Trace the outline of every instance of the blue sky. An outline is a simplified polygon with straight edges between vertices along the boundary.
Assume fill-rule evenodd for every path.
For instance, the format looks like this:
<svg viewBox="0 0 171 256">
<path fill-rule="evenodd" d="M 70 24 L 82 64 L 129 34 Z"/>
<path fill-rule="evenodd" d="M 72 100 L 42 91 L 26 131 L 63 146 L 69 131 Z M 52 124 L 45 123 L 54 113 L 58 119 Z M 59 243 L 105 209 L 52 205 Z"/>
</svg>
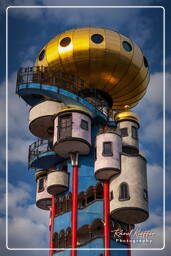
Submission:
<svg viewBox="0 0 171 256">
<path fill-rule="evenodd" d="M 135 110 L 139 115 L 141 120 L 140 139 L 140 146 L 142 151 L 144 151 L 148 160 L 148 180 L 150 203 L 150 219 L 141 225 L 144 229 L 151 229 L 155 231 L 157 235 L 154 239 L 151 247 L 162 247 L 162 203 L 162 189 L 163 169 L 162 164 L 163 160 L 162 137 L 163 130 L 162 125 L 163 119 L 162 115 L 163 103 L 163 8 L 100 8 L 68 8 L 64 9 L 58 8 L 33 9 L 27 8 L 12 8 L 8 10 L 9 14 L 8 22 L 9 26 L 8 41 L 8 92 L 9 127 L 8 131 L 9 137 L 9 225 L 9 247 L 46 247 L 48 244 L 48 218 L 47 213 L 35 208 L 35 191 L 34 172 L 27 169 L 27 159 L 28 145 L 32 143 L 35 139 L 30 133 L 28 129 L 28 113 L 29 107 L 15 94 L 16 72 L 20 67 L 33 65 L 35 58 L 42 47 L 51 39 L 59 33 L 75 27 L 86 26 L 100 26 L 116 30 L 132 39 L 139 44 L 148 60 L 151 74 L 151 79 L 147 93 Z M 3 115 L 5 108 L 5 3 L 9 1 L 1 1 L 1 30 L 3 36 L 0 41 L 1 55 L 0 85 L 1 91 L 0 95 L 2 116 L 3 120 L 0 124 L 1 132 L 1 141 L 5 146 L 5 116 Z M 169 132 L 171 125 L 170 119 L 171 111 L 170 94 L 171 74 L 169 71 L 171 60 L 169 40 L 166 26 L 166 105 L 167 109 L 166 116 L 168 118 L 166 128 L 166 151 L 169 150 Z M 120 1 L 95 1 L 55 1 L 59 5 L 105 5 L 139 5 L 139 1 L 130 0 Z M 0 206 L 1 213 L 0 218 L 0 223 L 4 228 L 4 223 L 5 215 L 4 210 L 5 168 L 5 153 L 2 149 L 0 171 L 2 184 L 1 189 L 2 204 Z M 53 5 L 54 0 L 17 0 L 8 2 L 12 5 Z M 166 1 L 156 1 L 145 0 L 140 3 L 145 6 L 161 5 L 166 7 L 166 25 L 168 24 L 168 15 L 170 7 Z M 169 255 L 171 247 L 168 243 L 164 251 L 152 252 L 135 251 L 133 255 L 140 256 L 145 254 L 152 255 Z M 169 172 L 170 161 L 167 157 L 166 180 L 166 198 L 168 202 L 171 194 L 169 190 L 170 186 L 171 176 Z M 166 243 L 171 235 L 171 208 L 167 203 L 167 232 Z M 23 252 L 16 252 L 8 251 L 3 248 L 3 255 L 19 255 Z M 41 253 L 35 252 L 24 252 L 24 255 L 37 255 Z M 47 255 L 47 251 L 40 254 Z M 1 238 L 4 242 L 4 233 Z"/>
</svg>

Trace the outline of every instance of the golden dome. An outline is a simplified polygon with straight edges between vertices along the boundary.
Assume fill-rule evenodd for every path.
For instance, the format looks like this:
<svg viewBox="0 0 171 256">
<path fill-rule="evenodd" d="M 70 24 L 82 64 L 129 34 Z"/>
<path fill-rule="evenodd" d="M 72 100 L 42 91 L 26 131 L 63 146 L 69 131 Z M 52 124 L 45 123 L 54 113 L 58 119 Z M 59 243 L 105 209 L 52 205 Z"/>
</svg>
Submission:
<svg viewBox="0 0 171 256">
<path fill-rule="evenodd" d="M 78 28 L 67 31 L 57 36 L 44 46 L 37 57 L 35 65 L 48 67 L 49 71 L 55 72 L 56 70 L 72 74 L 84 80 L 89 88 L 95 88 L 109 94 L 113 101 L 113 109 L 123 109 L 124 106 L 128 104 L 130 108 L 135 106 L 144 95 L 146 91 L 149 80 L 149 76 L 148 63 L 140 49 L 133 41 L 121 34 L 115 31 L 97 27 L 85 27 L 83 28 Z"/>
<path fill-rule="evenodd" d="M 125 110 L 120 112 L 115 113 L 114 118 L 115 121 L 117 122 L 123 120 L 131 120 L 137 122 L 139 125 L 140 121 L 138 116 L 136 116 L 138 115 L 128 109 L 128 106 L 124 106 Z"/>
<path fill-rule="evenodd" d="M 42 176 L 47 174 L 47 170 L 39 170 L 41 171 L 37 171 L 35 174 L 35 176 L 36 180 Z"/>
</svg>

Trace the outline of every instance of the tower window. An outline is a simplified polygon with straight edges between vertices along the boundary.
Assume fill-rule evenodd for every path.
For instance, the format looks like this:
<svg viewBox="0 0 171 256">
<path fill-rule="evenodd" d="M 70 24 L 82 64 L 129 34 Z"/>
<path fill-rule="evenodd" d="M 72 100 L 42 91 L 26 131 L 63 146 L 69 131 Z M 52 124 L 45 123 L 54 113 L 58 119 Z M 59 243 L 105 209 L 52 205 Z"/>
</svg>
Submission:
<svg viewBox="0 0 171 256">
<path fill-rule="evenodd" d="M 97 150 L 95 145 L 94 152 L 94 159 L 97 160 Z"/>
<path fill-rule="evenodd" d="M 39 61 L 42 61 L 45 55 L 45 50 L 44 49 L 40 52 L 39 57 Z"/>
<path fill-rule="evenodd" d="M 148 200 L 148 193 L 146 189 L 144 189 L 144 198 L 147 202 Z"/>
<path fill-rule="evenodd" d="M 81 122 L 80 127 L 85 130 L 88 130 L 88 122 L 87 121 L 82 119 Z"/>
<path fill-rule="evenodd" d="M 102 152 L 103 156 L 113 156 L 112 147 L 112 142 L 103 142 L 103 154 Z"/>
<path fill-rule="evenodd" d="M 95 34 L 91 36 L 91 39 L 94 43 L 99 44 L 104 40 L 103 36 L 99 34 Z"/>
<path fill-rule="evenodd" d="M 144 65 L 147 69 L 148 65 L 148 62 L 145 56 L 143 56 L 144 64 Z"/>
<path fill-rule="evenodd" d="M 132 136 L 134 139 L 138 139 L 138 135 L 137 128 L 133 126 L 132 127 Z"/>
<path fill-rule="evenodd" d="M 122 128 L 121 130 L 120 128 L 121 134 L 121 136 L 124 137 L 128 136 L 128 129 L 126 128 Z"/>
<path fill-rule="evenodd" d="M 44 178 L 43 177 L 39 179 L 39 182 L 38 193 L 42 192 L 44 189 Z"/>
<path fill-rule="evenodd" d="M 119 189 L 119 200 L 129 200 L 130 199 L 129 192 L 129 188 L 127 183 L 121 183 Z"/>
<path fill-rule="evenodd" d="M 110 201 L 113 200 L 114 196 L 113 198 L 113 191 L 110 191 Z"/>
<path fill-rule="evenodd" d="M 123 41 L 122 44 L 123 48 L 127 51 L 130 52 L 132 49 L 132 47 L 130 43 L 126 41 Z"/>
<path fill-rule="evenodd" d="M 67 37 L 63 38 L 60 42 L 60 46 L 65 47 L 69 45 L 71 41 L 70 37 Z"/>
</svg>

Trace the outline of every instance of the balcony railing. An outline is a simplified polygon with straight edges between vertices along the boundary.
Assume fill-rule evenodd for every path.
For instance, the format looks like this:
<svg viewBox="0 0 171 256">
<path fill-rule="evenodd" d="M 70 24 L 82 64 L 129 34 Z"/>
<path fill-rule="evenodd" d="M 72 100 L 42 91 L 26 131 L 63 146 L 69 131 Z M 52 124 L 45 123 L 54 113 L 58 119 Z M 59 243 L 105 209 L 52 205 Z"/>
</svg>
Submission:
<svg viewBox="0 0 171 256">
<path fill-rule="evenodd" d="M 36 66 L 32 67 L 20 68 L 17 74 L 16 91 L 17 94 L 19 90 L 19 86 L 22 84 L 26 84 L 27 85 L 33 83 L 37 83 L 41 85 L 45 84 L 55 86 L 75 94 L 85 99 L 91 104 L 101 111 L 104 112 L 104 106 L 110 102 L 110 106 L 111 104 L 111 100 L 109 96 L 107 97 L 107 101 L 103 99 L 104 95 L 106 95 L 106 93 L 92 88 L 83 80 L 72 74 L 58 71 L 57 70 L 53 71 L 48 69 L 47 67 L 39 66 Z"/>
<path fill-rule="evenodd" d="M 71 92 L 73 93 L 77 93 L 78 95 L 78 91 L 83 90 L 89 86 L 83 81 L 85 80 L 80 79 L 73 75 L 68 73 L 57 71 L 57 70 L 53 72 L 48 69 L 47 67 L 39 66 L 35 66 L 33 67 L 20 68 L 17 74 L 16 90 L 18 91 L 18 86 L 21 84 L 37 83 L 42 84 L 46 84 L 58 87 Z"/>
<path fill-rule="evenodd" d="M 44 153 L 53 151 L 50 145 L 49 141 L 41 139 L 39 139 L 39 140 L 33 143 L 29 146 L 28 161 L 28 166 L 30 169 L 31 165 L 31 164 L 35 157 L 39 155 L 39 154 L 43 154 Z"/>
</svg>

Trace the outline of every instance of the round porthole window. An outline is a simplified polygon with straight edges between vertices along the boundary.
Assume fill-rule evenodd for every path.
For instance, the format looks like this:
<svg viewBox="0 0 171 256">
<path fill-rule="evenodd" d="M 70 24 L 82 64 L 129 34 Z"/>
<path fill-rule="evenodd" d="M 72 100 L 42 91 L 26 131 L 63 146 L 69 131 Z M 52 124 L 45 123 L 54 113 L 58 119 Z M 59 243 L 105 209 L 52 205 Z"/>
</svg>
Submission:
<svg viewBox="0 0 171 256">
<path fill-rule="evenodd" d="M 132 47 L 130 43 L 126 41 L 123 41 L 122 44 L 124 49 L 129 52 L 132 50 Z"/>
<path fill-rule="evenodd" d="M 44 49 L 40 52 L 39 57 L 39 61 L 42 61 L 45 55 L 45 50 Z"/>
<path fill-rule="evenodd" d="M 91 39 L 94 43 L 99 44 L 104 40 L 103 36 L 99 34 L 95 34 L 91 36 Z"/>
<path fill-rule="evenodd" d="M 144 65 L 147 69 L 148 65 L 148 62 L 145 56 L 143 56 L 144 61 Z"/>
<path fill-rule="evenodd" d="M 63 38 L 60 42 L 60 46 L 65 47 L 69 45 L 71 41 L 70 37 L 67 37 Z"/>
</svg>

